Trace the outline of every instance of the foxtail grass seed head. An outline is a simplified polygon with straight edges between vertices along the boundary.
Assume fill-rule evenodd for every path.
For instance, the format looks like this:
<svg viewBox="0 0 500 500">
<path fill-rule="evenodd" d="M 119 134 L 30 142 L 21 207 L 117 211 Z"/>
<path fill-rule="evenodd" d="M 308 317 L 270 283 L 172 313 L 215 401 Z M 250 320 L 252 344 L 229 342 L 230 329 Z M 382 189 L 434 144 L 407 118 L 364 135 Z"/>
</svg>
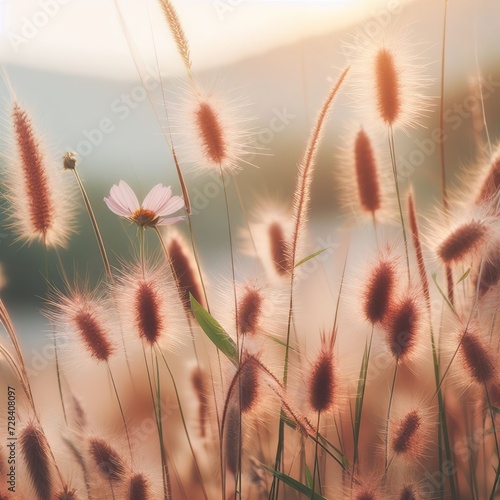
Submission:
<svg viewBox="0 0 500 500">
<path fill-rule="evenodd" d="M 437 248 L 436 252 L 442 262 L 449 265 L 458 263 L 469 257 L 472 254 L 480 249 L 487 239 L 490 232 L 487 224 L 482 221 L 473 219 L 460 225 L 451 231 L 442 241 Z"/>
<path fill-rule="evenodd" d="M 355 139 L 354 152 L 354 160 L 357 185 L 357 190 L 360 206 L 363 211 L 371 213 L 373 216 L 382 207 L 381 190 L 378 173 L 378 168 L 372 145 L 370 139 L 364 130 L 360 129 Z"/>
<path fill-rule="evenodd" d="M 182 303 L 186 311 L 191 311 L 190 300 L 190 294 L 206 309 L 206 304 L 204 295 L 194 256 L 179 233 L 175 232 L 168 237 L 167 250 L 171 266 L 178 288 Z"/>
<path fill-rule="evenodd" d="M 413 486 L 409 485 L 404 485 L 402 488 L 400 493 L 398 497 L 398 500 L 419 500 L 420 497 Z"/>
<path fill-rule="evenodd" d="M 252 355 L 248 355 L 244 360 L 241 367 L 238 381 L 239 389 L 239 402 L 241 409 L 241 413 L 244 414 L 249 412 L 257 407 L 259 402 L 260 396 L 261 377 L 260 366 L 256 358 Z"/>
<path fill-rule="evenodd" d="M 127 500 L 152 500 L 153 498 L 151 494 L 151 487 L 148 480 L 143 474 L 139 473 L 135 473 L 130 477 L 128 487 L 128 493 Z"/>
<path fill-rule="evenodd" d="M 272 263 L 275 271 L 279 276 L 285 276 L 289 274 L 290 270 L 290 261 L 286 236 L 283 226 L 278 222 L 273 222 L 269 224 L 268 229 L 270 251 Z"/>
<path fill-rule="evenodd" d="M 198 102 L 198 107 L 195 112 L 196 126 L 202 146 L 203 152 L 208 161 L 216 165 L 220 165 L 226 160 L 227 150 L 226 141 L 224 135 L 224 129 L 216 110 L 209 102 L 205 101 Z"/>
<path fill-rule="evenodd" d="M 399 419 L 392 425 L 390 441 L 392 450 L 396 455 L 411 458 L 417 458 L 421 453 L 423 448 L 422 446 L 425 441 L 423 436 L 424 424 L 424 417 L 422 413 L 415 409 L 406 413 L 403 417 Z"/>
<path fill-rule="evenodd" d="M 58 492 L 55 496 L 55 500 L 78 500 L 77 490 L 74 488 L 70 488 L 66 486 L 62 491 Z"/>
<path fill-rule="evenodd" d="M 384 327 L 386 335 L 386 342 L 390 352 L 399 363 L 411 357 L 418 345 L 418 340 L 419 330 L 422 322 L 421 309 L 417 296 L 413 294 L 408 295 L 397 301 L 391 309 L 384 323 Z"/>
<path fill-rule="evenodd" d="M 482 385 L 491 382 L 495 377 L 497 373 L 495 359 L 491 349 L 484 340 L 480 337 L 479 333 L 471 329 L 467 329 L 461 338 L 459 351 L 462 362 L 467 373 L 472 380 Z"/>
<path fill-rule="evenodd" d="M 207 432 L 207 427 L 209 423 L 209 417 L 208 413 L 210 397 L 210 393 L 209 382 L 207 377 L 208 375 L 198 366 L 196 366 L 191 373 L 191 382 L 198 400 L 198 417 L 201 437 L 205 437 Z"/>
<path fill-rule="evenodd" d="M 29 422 L 21 432 L 19 437 L 20 451 L 27 468 L 34 490 L 36 493 L 38 500 L 52 500 L 53 490 L 53 473 L 52 469 L 50 448 L 44 433 L 39 424 L 34 422 Z"/>
<path fill-rule="evenodd" d="M 378 50 L 374 63 L 375 79 L 377 98 L 377 107 L 382 121 L 388 125 L 393 125 L 400 116 L 402 111 L 400 78 L 393 53 L 384 46 Z"/>
<path fill-rule="evenodd" d="M 498 196 L 500 185 L 500 151 L 497 151 L 490 163 L 489 168 L 481 184 L 475 200 L 476 205 L 482 204 L 490 202 Z"/>
<path fill-rule="evenodd" d="M 93 463 L 101 474 L 108 480 L 112 482 L 119 482 L 123 480 L 126 468 L 122 459 L 118 452 L 105 440 L 100 438 L 90 438 L 88 445 L 88 452 Z"/>
<path fill-rule="evenodd" d="M 365 317 L 370 323 L 375 324 L 382 322 L 386 317 L 394 302 L 394 297 L 397 279 L 396 272 L 396 266 L 393 260 L 384 258 L 380 258 L 371 269 L 365 288 L 363 296 L 363 310 Z"/>
<path fill-rule="evenodd" d="M 363 31 L 352 33 L 352 42 L 347 41 L 343 44 L 346 55 L 352 62 L 351 84 L 359 111 L 368 124 L 373 121 L 385 126 L 406 131 L 421 124 L 422 118 L 428 115 L 431 102 L 427 94 L 431 81 L 427 74 L 427 63 L 421 55 L 414 53 L 412 35 L 405 26 L 405 30 L 391 28 L 385 29 L 366 40 L 366 35 Z M 367 43 L 359 43 L 360 39 Z"/>
<path fill-rule="evenodd" d="M 474 290 L 477 290 L 479 298 L 483 298 L 489 291 L 494 289 L 500 283 L 500 251 L 495 247 L 481 262 L 476 276 L 474 280 Z"/>
<path fill-rule="evenodd" d="M 74 216 L 74 208 L 72 204 L 70 191 L 62 176 L 62 169 L 57 169 L 57 162 L 52 161 L 44 147 L 41 139 L 34 126 L 31 118 L 19 104 L 14 103 L 12 114 L 13 133 L 15 141 L 15 165 L 8 169 L 7 174 L 8 179 L 6 196 L 11 205 L 9 209 L 12 228 L 16 231 L 20 239 L 30 242 L 38 240 L 48 247 L 66 247 L 73 226 Z"/>
<path fill-rule="evenodd" d="M 261 317 L 263 313 L 264 299 L 262 292 L 253 286 L 247 285 L 239 298 L 237 311 L 238 319 L 238 324 L 240 331 L 243 335 L 253 336 L 259 333 Z"/>
<path fill-rule="evenodd" d="M 150 344 L 154 344 L 158 341 L 165 326 L 164 324 L 165 320 L 161 315 L 160 302 L 160 297 L 158 291 L 155 287 L 153 282 L 144 280 L 138 283 L 136 291 L 135 304 L 136 327 L 139 333 L 140 337 Z"/>
<path fill-rule="evenodd" d="M 329 411 L 334 407 L 337 389 L 337 376 L 333 351 L 334 341 L 334 334 L 328 340 L 324 334 L 322 335 L 321 350 L 312 365 L 308 379 L 308 400 L 310 408 L 317 413 L 324 413 Z"/>
<path fill-rule="evenodd" d="M 99 294 L 75 289 L 66 296 L 59 292 L 54 292 L 54 297 L 48 302 L 51 309 L 47 312 L 47 316 L 67 331 L 69 335 L 76 335 L 79 341 L 91 356 L 97 360 L 107 362 L 115 352 L 115 347 L 112 337 L 108 317 L 108 313 L 102 304 L 104 297 Z"/>
<path fill-rule="evenodd" d="M 231 405 L 228 410 L 225 428 L 224 445 L 224 456 L 226 467 L 232 474 L 236 474 L 239 469 L 240 448 L 241 422 L 240 414 L 237 405 Z"/>
</svg>

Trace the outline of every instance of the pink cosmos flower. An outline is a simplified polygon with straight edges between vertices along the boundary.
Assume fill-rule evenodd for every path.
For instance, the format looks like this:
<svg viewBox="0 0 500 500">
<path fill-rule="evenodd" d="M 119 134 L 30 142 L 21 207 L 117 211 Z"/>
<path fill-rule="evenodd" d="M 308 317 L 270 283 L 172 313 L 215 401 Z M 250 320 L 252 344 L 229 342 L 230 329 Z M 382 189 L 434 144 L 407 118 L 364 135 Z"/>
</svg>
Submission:
<svg viewBox="0 0 500 500">
<path fill-rule="evenodd" d="M 160 183 L 154 186 L 147 195 L 141 205 L 137 197 L 134 192 L 128 184 L 121 179 L 118 185 L 113 185 L 110 191 L 110 195 L 104 198 L 104 202 L 113 213 L 126 218 L 136 223 L 140 226 L 153 227 L 157 225 L 166 225 L 173 224 L 184 219 L 184 216 L 179 216 L 167 218 L 166 216 L 170 215 L 184 207 L 184 200 L 179 196 L 172 196 L 172 190 L 170 186 L 166 187 Z"/>
</svg>

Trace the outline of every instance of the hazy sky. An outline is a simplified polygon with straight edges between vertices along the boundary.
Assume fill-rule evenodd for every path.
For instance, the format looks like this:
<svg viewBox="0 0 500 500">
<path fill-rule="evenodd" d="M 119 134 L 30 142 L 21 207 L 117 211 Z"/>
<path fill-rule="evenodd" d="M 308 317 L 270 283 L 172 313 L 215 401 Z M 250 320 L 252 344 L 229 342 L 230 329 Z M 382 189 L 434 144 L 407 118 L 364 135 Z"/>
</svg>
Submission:
<svg viewBox="0 0 500 500">
<path fill-rule="evenodd" d="M 40 66 L 63 71 L 119 78 L 130 76 L 135 71 L 125 37 L 121 28 L 114 0 L 0 0 L 0 59 L 2 63 L 14 63 L 26 66 Z M 385 9 L 402 4 L 405 0 L 178 0 L 173 2 L 179 13 L 191 45 L 192 57 L 198 69 L 227 63 L 243 56 L 259 52 L 310 35 L 330 31 L 365 16 L 375 16 Z M 175 48 L 156 0 L 118 0 L 128 28 L 143 57 L 151 58 L 153 53 L 153 32 L 161 61 L 168 61 L 170 72 L 175 73 L 180 70 L 180 62 L 175 53 Z"/>
</svg>

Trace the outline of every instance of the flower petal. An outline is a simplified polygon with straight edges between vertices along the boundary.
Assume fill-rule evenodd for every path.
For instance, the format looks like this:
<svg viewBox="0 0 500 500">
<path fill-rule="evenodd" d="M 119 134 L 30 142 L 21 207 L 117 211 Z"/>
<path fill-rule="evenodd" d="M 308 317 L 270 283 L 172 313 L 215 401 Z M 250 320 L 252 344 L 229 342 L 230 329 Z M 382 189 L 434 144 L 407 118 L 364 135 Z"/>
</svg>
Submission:
<svg viewBox="0 0 500 500">
<path fill-rule="evenodd" d="M 185 206 L 183 198 L 179 196 L 173 196 L 165 202 L 162 206 L 158 208 L 157 215 L 162 216 L 169 215 L 181 209 Z"/>
<path fill-rule="evenodd" d="M 137 210 L 140 206 L 139 202 L 136 195 L 128 184 L 121 179 L 117 187 L 115 184 L 111 189 L 110 194 L 120 205 L 128 210 L 129 214 L 131 214 Z"/>
<path fill-rule="evenodd" d="M 157 225 L 164 225 L 162 226 L 174 224 L 185 219 L 185 217 L 183 216 L 176 216 L 178 217 L 166 218 L 160 218 L 158 222 L 157 221 Z"/>
<path fill-rule="evenodd" d="M 165 187 L 161 183 L 154 186 L 147 195 L 142 203 L 142 207 L 145 209 L 150 210 L 157 214 L 159 213 L 159 209 L 166 203 L 171 199 L 172 193 L 171 187 Z"/>
<path fill-rule="evenodd" d="M 104 202 L 105 202 L 109 209 L 109 210 L 118 215 L 124 217 L 128 217 L 131 213 L 111 196 L 104 198 Z"/>
</svg>

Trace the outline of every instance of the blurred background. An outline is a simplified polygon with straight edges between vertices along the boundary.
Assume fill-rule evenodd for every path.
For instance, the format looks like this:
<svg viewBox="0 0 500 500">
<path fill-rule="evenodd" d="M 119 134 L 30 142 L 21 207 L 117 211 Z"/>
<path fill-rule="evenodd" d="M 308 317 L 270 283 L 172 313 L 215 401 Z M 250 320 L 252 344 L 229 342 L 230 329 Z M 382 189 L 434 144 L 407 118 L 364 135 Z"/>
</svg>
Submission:
<svg viewBox="0 0 500 500">
<path fill-rule="evenodd" d="M 79 170 L 87 188 L 113 264 L 121 257 L 130 258 L 135 229 L 108 211 L 102 199 L 121 178 L 130 184 L 141 199 L 155 183 L 171 184 L 175 192 L 180 193 L 172 159 L 154 111 L 162 113 L 158 71 L 172 109 L 183 101 L 184 69 L 158 4 L 152 0 L 119 0 L 122 23 L 115 2 L 105 0 L 0 0 L 0 60 L 21 103 L 29 110 L 57 160 L 68 150 L 79 154 Z M 200 81 L 215 85 L 231 98 L 244 97 L 256 148 L 263 153 L 250 158 L 255 167 L 245 165 L 235 180 L 242 189 L 243 205 L 250 214 L 255 197 L 279 199 L 289 205 L 293 193 L 297 164 L 304 150 L 311 125 L 331 83 L 348 62 L 341 41 L 351 40 L 354 32 L 369 38 L 378 30 L 412 30 L 417 50 L 429 63 L 427 70 L 433 82 L 428 94 L 438 98 L 443 23 L 444 1 L 430 0 L 180 0 L 174 2 L 190 42 L 193 71 Z M 445 89 L 446 129 L 446 157 L 450 184 L 456 184 L 461 169 L 474 164 L 482 151 L 475 138 L 470 82 L 481 73 L 487 125 L 493 143 L 499 138 L 500 96 L 500 2 L 496 0 L 455 0 L 449 4 L 447 31 Z M 312 196 L 312 239 L 329 236 L 342 219 L 332 173 L 346 125 L 354 120 L 352 97 L 343 91 L 334 108 L 333 117 L 321 147 Z M 32 321 L 25 307 L 45 293 L 45 282 L 41 272 L 46 257 L 39 245 L 23 246 L 3 223 L 0 233 L 0 259 L 7 284 L 3 295 L 20 323 Z M 227 269 L 227 237 L 222 190 L 217 185 L 217 176 L 187 174 L 186 180 L 198 209 L 192 221 L 208 276 Z M 424 140 L 438 127 L 437 98 L 432 112 L 410 136 L 398 132 L 396 141 L 399 160 L 413 168 L 410 180 L 415 185 L 423 212 L 440 197 L 438 149 L 419 155 Z M 103 270 L 88 218 L 81 206 L 78 232 L 62 255 L 66 267 L 95 281 Z M 7 84 L 0 82 L 2 113 L 1 151 L 8 154 L 10 99 Z M 235 227 L 245 225 L 235 189 L 229 188 L 231 212 Z M 151 75 L 151 102 L 141 83 L 132 54 L 141 62 L 142 76 Z M 194 172 L 188 158 L 180 157 L 182 168 Z M 3 168 L 10 168 L 4 157 Z"/>
</svg>

